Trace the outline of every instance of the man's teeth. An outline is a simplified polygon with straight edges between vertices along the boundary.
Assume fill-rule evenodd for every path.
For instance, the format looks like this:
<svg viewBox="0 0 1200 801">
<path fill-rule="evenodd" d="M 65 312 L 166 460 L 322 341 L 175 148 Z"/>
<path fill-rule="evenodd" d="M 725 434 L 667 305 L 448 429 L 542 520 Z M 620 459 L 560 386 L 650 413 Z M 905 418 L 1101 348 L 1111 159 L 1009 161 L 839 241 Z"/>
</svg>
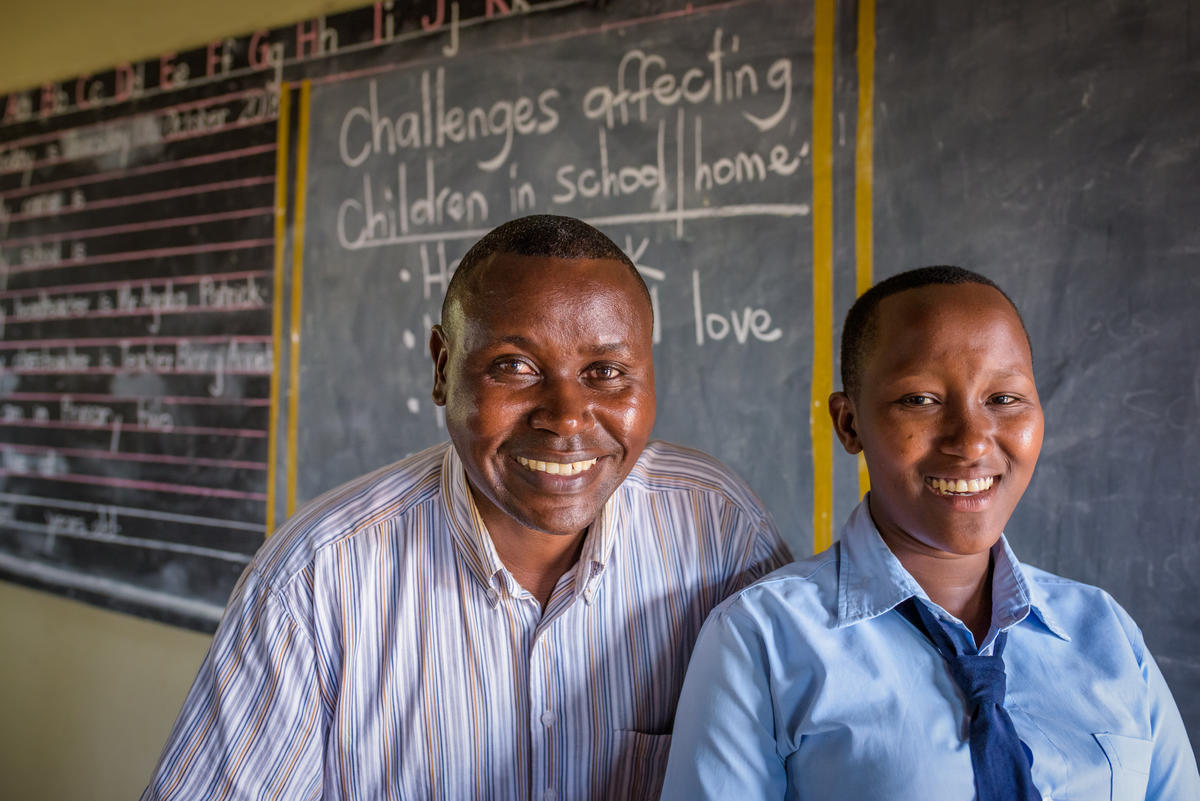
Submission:
<svg viewBox="0 0 1200 801">
<path fill-rule="evenodd" d="M 928 482 L 934 490 L 942 494 L 966 494 L 982 492 L 991 488 L 995 479 L 994 475 L 981 479 L 959 480 L 935 478 L 928 479 Z"/>
<path fill-rule="evenodd" d="M 523 466 L 534 471 L 545 472 L 554 475 L 575 475 L 588 469 L 597 462 L 596 458 L 570 463 L 561 463 L 527 459 L 517 455 L 516 460 Z"/>
</svg>

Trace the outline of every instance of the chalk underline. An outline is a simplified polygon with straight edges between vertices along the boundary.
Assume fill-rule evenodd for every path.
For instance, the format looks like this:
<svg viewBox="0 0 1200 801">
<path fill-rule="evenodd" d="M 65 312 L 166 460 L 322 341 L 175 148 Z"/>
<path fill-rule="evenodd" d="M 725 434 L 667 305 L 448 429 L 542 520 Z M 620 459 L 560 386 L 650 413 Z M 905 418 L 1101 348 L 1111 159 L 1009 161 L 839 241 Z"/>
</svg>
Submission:
<svg viewBox="0 0 1200 801">
<path fill-rule="evenodd" d="M 733 218 L 749 216 L 804 217 L 812 213 L 809 204 L 744 204 L 712 208 L 702 208 L 659 212 L 635 213 L 582 218 L 589 224 L 598 227 L 608 225 L 621 225 L 641 223 L 674 222 L 703 219 Z M 345 250 L 354 251 L 377 247 L 444 241 L 477 239 L 488 233 L 491 228 L 402 235 L 344 247 Z"/>
</svg>

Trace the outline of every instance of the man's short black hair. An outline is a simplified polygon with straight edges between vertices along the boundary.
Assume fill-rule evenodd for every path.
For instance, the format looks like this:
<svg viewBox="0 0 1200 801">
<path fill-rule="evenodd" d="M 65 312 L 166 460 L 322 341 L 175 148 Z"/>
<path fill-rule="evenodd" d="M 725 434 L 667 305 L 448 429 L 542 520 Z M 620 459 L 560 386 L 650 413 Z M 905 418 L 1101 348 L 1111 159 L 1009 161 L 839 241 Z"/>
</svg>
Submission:
<svg viewBox="0 0 1200 801">
<path fill-rule="evenodd" d="M 1017 314 L 1028 342 L 1029 338 L 1019 311 L 1010 297 L 994 282 L 981 274 L 953 265 L 938 265 L 919 268 L 903 272 L 883 280 L 861 295 L 848 311 L 843 328 L 841 342 L 841 375 L 844 392 L 852 398 L 858 397 L 863 366 L 873 345 L 877 329 L 878 306 L 883 299 L 906 290 L 935 285 L 979 284 L 995 289 L 1007 300 Z"/>
<path fill-rule="evenodd" d="M 530 215 L 504 223 L 492 230 L 471 247 L 461 260 L 450 280 L 442 305 L 442 320 L 444 324 L 453 303 L 471 285 L 470 278 L 480 265 L 486 262 L 490 256 L 499 253 L 563 259 L 612 259 L 626 265 L 646 298 L 648 305 L 652 306 L 649 290 L 633 262 L 612 240 L 591 225 L 572 217 L 555 215 Z"/>
</svg>

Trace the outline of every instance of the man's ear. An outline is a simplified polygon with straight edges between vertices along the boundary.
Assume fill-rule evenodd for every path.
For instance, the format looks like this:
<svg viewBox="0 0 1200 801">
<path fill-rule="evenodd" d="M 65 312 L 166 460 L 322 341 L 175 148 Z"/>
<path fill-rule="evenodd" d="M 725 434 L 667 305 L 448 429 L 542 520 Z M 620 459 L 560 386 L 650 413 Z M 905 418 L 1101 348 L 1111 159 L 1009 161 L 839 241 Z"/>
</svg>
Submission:
<svg viewBox="0 0 1200 801">
<path fill-rule="evenodd" d="M 446 369 L 449 356 L 448 341 L 443 328 L 440 324 L 432 327 L 429 345 L 430 353 L 434 367 L 434 384 L 432 394 L 432 399 L 437 406 L 444 406 L 446 402 Z"/>
<path fill-rule="evenodd" d="M 828 406 L 836 434 L 846 451 L 851 454 L 856 454 L 864 450 L 858 435 L 856 414 L 853 400 L 845 392 L 833 392 L 828 399 Z"/>
</svg>

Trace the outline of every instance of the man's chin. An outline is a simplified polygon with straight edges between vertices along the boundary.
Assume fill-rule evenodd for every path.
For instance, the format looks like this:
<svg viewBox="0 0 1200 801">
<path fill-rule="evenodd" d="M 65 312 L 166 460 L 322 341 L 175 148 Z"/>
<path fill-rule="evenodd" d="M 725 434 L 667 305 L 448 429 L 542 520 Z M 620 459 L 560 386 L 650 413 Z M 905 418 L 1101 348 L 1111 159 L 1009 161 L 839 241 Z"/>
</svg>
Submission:
<svg viewBox="0 0 1200 801">
<path fill-rule="evenodd" d="M 599 510 L 595 515 L 587 516 L 572 516 L 568 518 L 556 517 L 550 518 L 538 517 L 527 522 L 526 527 L 542 533 L 554 536 L 571 537 L 584 533 L 599 515 Z"/>
</svg>

